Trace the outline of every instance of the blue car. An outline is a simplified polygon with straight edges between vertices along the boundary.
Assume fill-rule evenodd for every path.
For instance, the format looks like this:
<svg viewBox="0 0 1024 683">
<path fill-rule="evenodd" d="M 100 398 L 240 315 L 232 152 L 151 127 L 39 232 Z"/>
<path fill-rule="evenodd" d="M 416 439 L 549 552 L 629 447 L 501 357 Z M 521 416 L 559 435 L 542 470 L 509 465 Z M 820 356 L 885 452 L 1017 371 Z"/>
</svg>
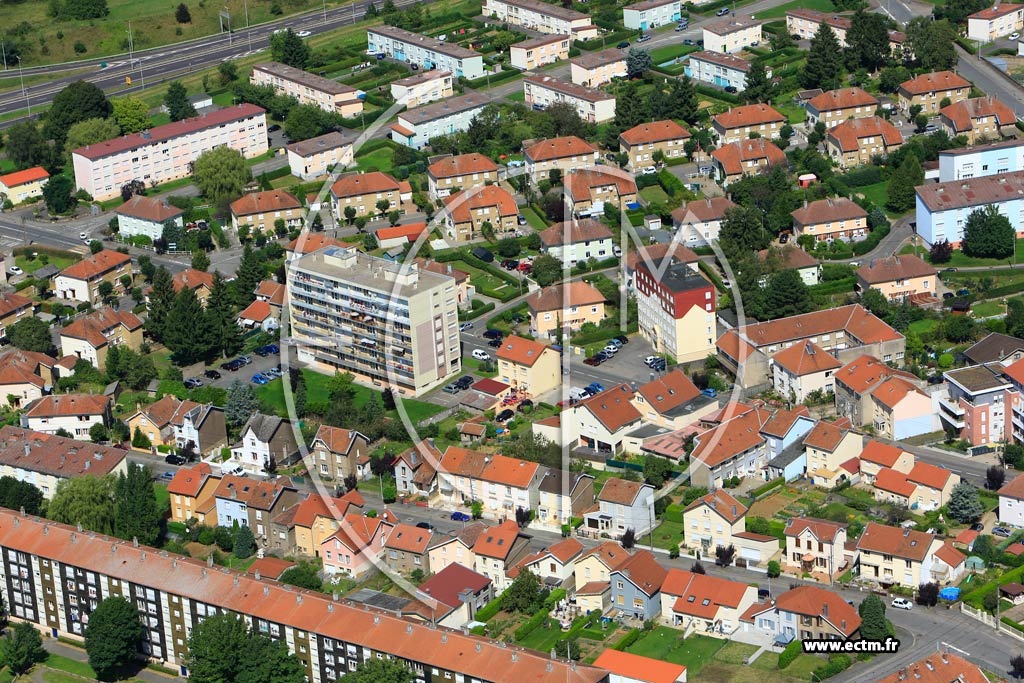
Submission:
<svg viewBox="0 0 1024 683">
<path fill-rule="evenodd" d="M 456 511 L 451 514 L 451 520 L 456 521 L 465 522 L 471 520 L 471 516 L 465 512 Z"/>
<path fill-rule="evenodd" d="M 595 395 L 604 391 L 605 387 L 601 384 L 597 382 L 593 382 L 585 388 L 591 395 Z"/>
<path fill-rule="evenodd" d="M 252 383 L 259 385 L 264 385 L 269 382 L 268 378 L 261 374 L 256 374 L 251 379 Z"/>
</svg>

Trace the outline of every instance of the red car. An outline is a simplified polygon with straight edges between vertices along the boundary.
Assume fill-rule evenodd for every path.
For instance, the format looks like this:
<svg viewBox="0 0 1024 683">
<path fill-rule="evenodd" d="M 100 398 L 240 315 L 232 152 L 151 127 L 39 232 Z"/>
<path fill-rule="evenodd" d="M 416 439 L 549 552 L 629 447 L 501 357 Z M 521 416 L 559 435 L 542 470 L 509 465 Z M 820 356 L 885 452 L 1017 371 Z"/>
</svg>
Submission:
<svg viewBox="0 0 1024 683">
<path fill-rule="evenodd" d="M 517 267 L 518 271 L 526 273 L 532 271 L 532 264 L 528 262 L 521 262 Z"/>
</svg>

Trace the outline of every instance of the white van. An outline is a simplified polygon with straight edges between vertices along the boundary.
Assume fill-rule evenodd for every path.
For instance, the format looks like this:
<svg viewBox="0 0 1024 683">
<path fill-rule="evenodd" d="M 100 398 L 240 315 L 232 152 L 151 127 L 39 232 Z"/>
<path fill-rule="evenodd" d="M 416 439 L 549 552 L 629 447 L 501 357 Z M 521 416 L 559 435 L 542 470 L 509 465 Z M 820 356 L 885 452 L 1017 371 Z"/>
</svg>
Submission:
<svg viewBox="0 0 1024 683">
<path fill-rule="evenodd" d="M 589 393 L 586 389 L 574 387 L 569 390 L 568 395 L 569 399 L 572 400 L 579 401 L 589 397 Z"/>
</svg>

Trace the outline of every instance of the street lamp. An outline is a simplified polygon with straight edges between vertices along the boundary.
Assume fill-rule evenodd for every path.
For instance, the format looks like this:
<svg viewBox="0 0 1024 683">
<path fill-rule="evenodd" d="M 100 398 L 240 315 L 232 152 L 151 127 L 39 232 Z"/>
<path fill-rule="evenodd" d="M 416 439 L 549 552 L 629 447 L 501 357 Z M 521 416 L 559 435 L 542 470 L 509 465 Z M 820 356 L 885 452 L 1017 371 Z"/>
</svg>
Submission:
<svg viewBox="0 0 1024 683">
<path fill-rule="evenodd" d="M 19 68 L 19 73 L 22 93 L 25 98 L 28 115 L 31 116 L 31 106 L 29 97 L 25 87 L 23 73 L 21 56 L 19 55 L 17 56 Z"/>
<path fill-rule="evenodd" d="M 247 6 L 247 0 L 243 0 L 244 4 L 244 8 L 246 25 L 246 29 L 248 41 L 248 48 L 250 52 L 252 49 L 251 32 L 249 26 L 249 20 Z"/>
</svg>

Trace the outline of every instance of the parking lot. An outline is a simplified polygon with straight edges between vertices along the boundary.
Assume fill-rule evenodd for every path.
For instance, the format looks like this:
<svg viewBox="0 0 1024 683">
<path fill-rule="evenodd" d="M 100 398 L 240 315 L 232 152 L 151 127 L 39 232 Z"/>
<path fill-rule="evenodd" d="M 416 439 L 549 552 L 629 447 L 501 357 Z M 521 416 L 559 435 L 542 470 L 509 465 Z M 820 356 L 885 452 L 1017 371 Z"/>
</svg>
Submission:
<svg viewBox="0 0 1024 683">
<path fill-rule="evenodd" d="M 205 377 L 202 372 L 185 373 L 184 379 L 197 378 L 201 380 L 204 386 L 211 386 L 227 388 L 236 380 L 246 383 L 250 383 L 253 376 L 274 367 L 280 367 L 282 371 L 286 371 L 280 353 L 268 355 L 264 357 L 259 356 L 254 353 L 247 353 L 252 358 L 252 362 L 235 371 L 224 370 L 220 366 L 223 361 L 218 361 L 206 367 L 220 373 L 221 377 L 215 380 Z M 239 354 L 236 358 L 244 354 Z"/>
</svg>

